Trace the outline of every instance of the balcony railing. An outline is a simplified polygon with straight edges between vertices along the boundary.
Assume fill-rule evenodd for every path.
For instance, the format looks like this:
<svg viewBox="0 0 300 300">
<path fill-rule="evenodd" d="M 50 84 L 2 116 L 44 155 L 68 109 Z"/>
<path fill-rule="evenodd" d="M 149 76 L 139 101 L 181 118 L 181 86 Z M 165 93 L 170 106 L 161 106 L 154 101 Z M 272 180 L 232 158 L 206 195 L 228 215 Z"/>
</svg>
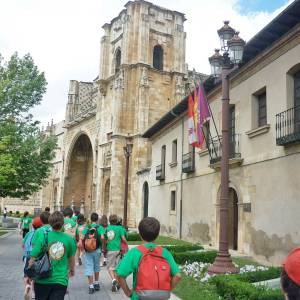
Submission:
<svg viewBox="0 0 300 300">
<path fill-rule="evenodd" d="M 156 168 L 156 180 L 164 180 L 165 178 L 165 165 L 163 164 L 159 165 Z"/>
<path fill-rule="evenodd" d="M 185 173 L 190 173 L 195 171 L 195 155 L 194 151 L 192 151 L 185 154 L 183 154 L 182 159 L 182 172 Z"/>
<path fill-rule="evenodd" d="M 210 164 L 214 164 L 220 161 L 221 159 L 222 150 L 221 148 L 221 144 L 220 142 L 222 138 L 217 136 L 210 140 L 208 149 L 210 154 Z M 240 134 L 236 134 L 234 135 L 229 135 L 229 159 L 237 158 L 241 158 L 240 147 Z"/>
<path fill-rule="evenodd" d="M 276 144 L 282 146 L 286 145 L 300 141 L 300 106 L 296 106 L 287 110 L 276 115 Z"/>
</svg>

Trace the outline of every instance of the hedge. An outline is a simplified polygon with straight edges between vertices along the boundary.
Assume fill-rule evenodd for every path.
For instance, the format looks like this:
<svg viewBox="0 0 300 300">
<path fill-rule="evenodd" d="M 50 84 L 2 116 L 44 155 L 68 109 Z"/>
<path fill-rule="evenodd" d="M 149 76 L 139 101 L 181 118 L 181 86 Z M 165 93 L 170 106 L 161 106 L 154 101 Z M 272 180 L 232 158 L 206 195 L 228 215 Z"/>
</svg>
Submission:
<svg viewBox="0 0 300 300">
<path fill-rule="evenodd" d="M 229 275 L 232 277 L 234 277 L 239 280 L 244 282 L 248 282 L 251 283 L 263 281 L 273 279 L 280 277 L 280 276 L 282 269 L 283 268 L 277 267 L 269 267 L 268 270 L 262 271 L 249 272 L 240 274 Z"/>
<path fill-rule="evenodd" d="M 197 252 L 189 252 L 175 253 L 177 252 L 172 253 L 175 260 L 177 264 L 183 264 L 187 262 L 198 262 L 209 263 L 213 263 L 217 255 L 217 251 L 213 250 L 209 251 Z"/>
<path fill-rule="evenodd" d="M 135 232 L 129 232 L 128 234 L 127 241 L 141 241 L 141 237 L 140 237 L 139 233 Z"/>
<path fill-rule="evenodd" d="M 225 300 L 261 300 L 284 300 L 284 298 L 281 289 L 268 289 L 262 286 L 255 286 L 251 283 L 238 280 L 238 278 L 231 275 L 220 275 L 210 279 L 210 283 L 213 283 L 216 287 L 217 291 L 220 296 L 224 297 Z"/>
<path fill-rule="evenodd" d="M 178 245 L 164 246 L 166 249 L 173 253 L 180 253 L 188 251 L 202 250 L 203 248 L 202 246 L 194 244 L 195 245 Z"/>
</svg>

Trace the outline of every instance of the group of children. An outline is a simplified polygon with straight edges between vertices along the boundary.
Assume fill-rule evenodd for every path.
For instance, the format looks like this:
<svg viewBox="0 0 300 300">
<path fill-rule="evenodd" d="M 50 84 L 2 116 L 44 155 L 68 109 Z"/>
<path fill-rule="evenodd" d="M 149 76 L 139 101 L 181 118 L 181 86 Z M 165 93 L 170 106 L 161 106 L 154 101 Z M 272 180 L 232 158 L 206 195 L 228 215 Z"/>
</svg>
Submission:
<svg viewBox="0 0 300 300">
<path fill-rule="evenodd" d="M 75 271 L 73 264 L 75 251 L 77 247 L 77 265 L 84 265 L 84 272 L 88 282 L 88 293 L 92 294 L 100 290 L 99 276 L 100 268 L 100 258 L 103 257 L 102 264 L 106 266 L 112 281 L 112 291 L 116 292 L 122 287 L 126 295 L 132 299 L 150 299 L 145 291 L 150 288 L 152 294 L 161 282 L 160 291 L 155 291 L 160 294 L 151 299 L 169 299 L 170 291 L 180 279 L 180 272 L 171 254 L 167 250 L 157 246 L 154 242 L 159 233 L 160 223 L 154 218 L 144 218 L 139 225 L 139 229 L 144 245 L 128 251 L 127 240 L 127 231 L 122 225 L 122 219 L 116 215 L 104 216 L 99 219 L 98 213 L 91 213 L 89 221 L 86 222 L 84 216 L 68 207 L 63 212 L 63 222 L 60 227 L 59 220 L 61 213 L 55 211 L 51 216 L 49 211 L 45 211 L 38 217 L 31 220 L 30 224 L 34 230 L 25 234 L 23 241 L 25 266 L 29 264 L 41 251 L 46 232 L 47 238 L 53 242 L 47 243 L 49 255 L 53 263 L 52 272 L 55 278 L 36 280 L 34 286 L 37 300 L 42 299 L 39 295 L 47 293 L 49 297 L 44 299 L 62 299 L 67 290 L 65 286 L 68 282 L 67 278 L 58 278 L 58 267 L 61 274 L 62 270 L 70 270 L 63 272 L 68 277 L 72 276 Z M 32 281 L 25 276 L 26 289 L 24 294 L 29 295 Z M 133 289 L 129 289 L 125 278 L 133 273 Z M 65 263 L 62 262 L 65 257 Z M 154 260 L 148 259 L 152 257 Z"/>
</svg>

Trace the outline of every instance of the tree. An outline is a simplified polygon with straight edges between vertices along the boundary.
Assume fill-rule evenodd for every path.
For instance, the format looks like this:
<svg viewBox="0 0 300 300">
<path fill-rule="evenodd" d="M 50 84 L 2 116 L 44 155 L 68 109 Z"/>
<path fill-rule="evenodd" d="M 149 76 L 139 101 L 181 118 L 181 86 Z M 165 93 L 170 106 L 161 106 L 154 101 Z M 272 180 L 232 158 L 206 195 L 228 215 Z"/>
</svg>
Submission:
<svg viewBox="0 0 300 300">
<path fill-rule="evenodd" d="M 39 190 L 42 185 L 45 184 L 51 167 L 51 161 L 54 156 L 54 152 L 56 145 L 56 141 L 54 137 L 45 134 L 39 130 L 38 122 L 33 120 L 33 116 L 28 113 L 30 109 L 40 103 L 45 92 L 47 83 L 45 78 L 44 73 L 40 72 L 29 54 L 21 58 L 15 53 L 8 62 L 4 62 L 0 54 L 0 197 L 26 197 Z"/>
</svg>

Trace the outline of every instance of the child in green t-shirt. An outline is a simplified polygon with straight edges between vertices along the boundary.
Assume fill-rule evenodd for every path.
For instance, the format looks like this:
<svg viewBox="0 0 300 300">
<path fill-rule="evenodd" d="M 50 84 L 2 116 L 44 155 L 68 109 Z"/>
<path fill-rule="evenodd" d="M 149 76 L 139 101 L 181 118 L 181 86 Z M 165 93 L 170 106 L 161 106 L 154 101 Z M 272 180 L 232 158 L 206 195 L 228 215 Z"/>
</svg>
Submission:
<svg viewBox="0 0 300 300">
<path fill-rule="evenodd" d="M 64 220 L 63 231 L 70 236 L 75 240 L 76 236 L 76 230 L 77 224 L 72 218 L 73 214 L 73 210 L 69 207 L 66 207 L 63 212 L 64 218 Z"/>
<path fill-rule="evenodd" d="M 139 299 L 138 295 L 135 290 L 137 286 L 137 277 L 140 263 L 143 253 L 136 247 L 128 251 L 128 252 L 121 261 L 116 269 L 116 273 L 118 277 L 119 282 L 125 294 L 133 300 L 137 300 Z M 152 217 L 147 217 L 140 222 L 138 227 L 139 233 L 143 241 L 143 246 L 148 249 L 154 249 L 150 251 L 154 251 L 157 246 L 154 242 L 159 234 L 160 228 L 160 224 L 158 220 Z M 181 279 L 180 271 L 171 254 L 167 249 L 162 248 L 162 252 L 161 256 L 166 260 L 170 267 L 170 286 L 172 290 Z M 133 274 L 133 289 L 129 289 L 125 278 L 131 274 Z"/>
<path fill-rule="evenodd" d="M 115 269 L 120 259 L 121 253 L 120 254 L 121 246 L 121 241 L 126 241 L 125 235 L 122 226 L 117 225 L 118 221 L 118 219 L 117 215 L 110 215 L 109 219 L 109 223 L 110 223 L 107 227 L 105 237 L 107 241 L 107 268 L 110 276 L 112 280 L 112 291 L 115 292 L 119 289 L 119 285 L 117 280 L 116 278 Z"/>
</svg>

